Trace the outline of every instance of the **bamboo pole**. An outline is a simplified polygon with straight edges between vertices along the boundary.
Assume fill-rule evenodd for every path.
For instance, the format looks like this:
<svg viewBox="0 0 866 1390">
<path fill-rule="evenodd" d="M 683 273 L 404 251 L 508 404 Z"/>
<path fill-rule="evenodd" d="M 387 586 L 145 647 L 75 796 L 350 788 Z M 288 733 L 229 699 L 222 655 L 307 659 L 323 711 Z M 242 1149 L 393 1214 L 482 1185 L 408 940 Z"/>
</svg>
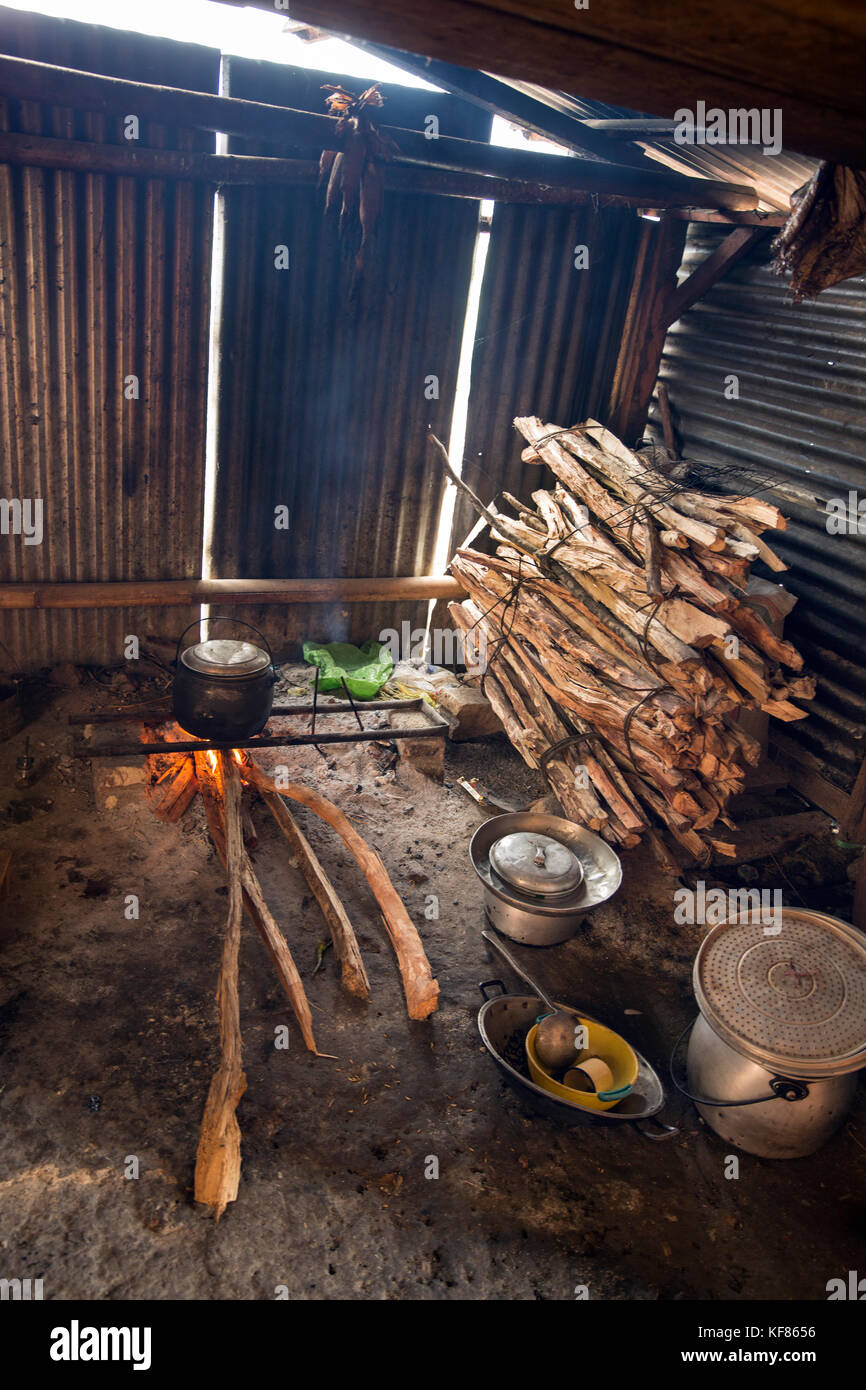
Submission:
<svg viewBox="0 0 866 1390">
<path fill-rule="evenodd" d="M 349 603 L 397 599 L 410 601 L 437 598 L 452 599 L 462 597 L 465 591 L 452 577 L 444 575 L 361 578 L 226 579 L 71 583 L 20 583 L 0 585 L 0 610 L 22 610 L 184 606 L 223 600 L 236 604 L 288 604 Z"/>
<path fill-rule="evenodd" d="M 318 160 L 171 150 L 110 145 L 14 132 L 0 132 L 0 164 L 63 169 L 91 173 L 202 182 L 220 186 L 314 186 L 319 182 Z M 588 188 L 561 187 L 530 179 L 411 164 L 382 166 L 383 185 L 386 191 L 520 204 L 571 207 L 614 207 L 639 208 L 646 203 L 646 195 L 638 192 L 598 192 Z"/>
</svg>

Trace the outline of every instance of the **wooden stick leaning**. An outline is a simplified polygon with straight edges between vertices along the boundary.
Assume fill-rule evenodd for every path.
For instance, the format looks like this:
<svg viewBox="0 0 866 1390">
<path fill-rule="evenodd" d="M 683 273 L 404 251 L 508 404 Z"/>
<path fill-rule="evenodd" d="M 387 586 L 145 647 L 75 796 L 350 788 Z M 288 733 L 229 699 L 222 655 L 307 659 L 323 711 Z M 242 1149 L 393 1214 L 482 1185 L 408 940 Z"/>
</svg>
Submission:
<svg viewBox="0 0 866 1390">
<path fill-rule="evenodd" d="M 356 935 L 344 907 L 311 846 L 277 792 L 260 786 L 259 793 L 298 859 L 300 868 L 321 910 L 329 929 L 337 957 L 340 962 L 342 987 L 351 995 L 366 1002 L 370 1000 L 370 987 Z"/>
<path fill-rule="evenodd" d="M 302 981 L 285 938 L 268 908 L 246 851 L 242 847 L 241 864 L 241 880 L 244 904 L 270 955 L 281 983 L 297 1019 L 306 1047 L 316 1055 L 320 1055 L 314 1037 L 311 1012 Z M 201 791 L 211 837 L 222 860 L 226 862 L 227 846 L 220 798 L 205 753 L 195 755 L 198 784 Z"/>
<path fill-rule="evenodd" d="M 409 1017 L 418 1020 L 424 1019 L 438 1008 L 439 983 L 434 979 L 419 934 L 391 880 L 379 855 L 367 844 L 340 809 L 312 789 L 296 783 L 280 788 L 252 762 L 245 762 L 241 770 L 244 778 L 262 791 L 266 790 L 279 797 L 283 795 L 306 806 L 330 825 L 343 840 L 361 868 L 380 907 L 385 927 L 393 946 L 400 970 Z"/>
<path fill-rule="evenodd" d="M 241 1165 L 240 1148 L 240 1130 L 235 1111 L 246 1087 L 246 1079 L 243 1071 L 238 992 L 238 963 L 243 906 L 241 878 L 241 861 L 243 850 L 241 815 L 241 785 L 237 767 L 230 754 L 219 753 L 218 758 L 223 790 L 226 848 L 226 870 L 229 904 L 217 995 L 220 1037 L 220 1063 L 212 1079 L 203 1115 L 195 1169 L 194 1199 L 213 1208 L 218 1221 L 227 1204 L 237 1198 Z"/>
</svg>

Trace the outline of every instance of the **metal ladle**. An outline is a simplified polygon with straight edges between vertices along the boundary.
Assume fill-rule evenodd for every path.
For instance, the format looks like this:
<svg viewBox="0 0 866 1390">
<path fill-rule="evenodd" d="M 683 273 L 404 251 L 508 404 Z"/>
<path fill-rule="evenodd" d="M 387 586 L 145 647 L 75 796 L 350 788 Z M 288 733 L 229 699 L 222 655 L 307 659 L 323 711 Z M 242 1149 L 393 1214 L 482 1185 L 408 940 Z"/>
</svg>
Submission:
<svg viewBox="0 0 866 1390">
<path fill-rule="evenodd" d="M 576 1011 L 553 1003 L 539 986 L 523 969 L 507 949 L 489 931 L 483 930 L 482 937 L 497 950 L 519 977 L 525 981 L 551 1012 L 538 1023 L 535 1041 L 536 1054 L 543 1067 L 551 1071 L 563 1070 L 573 1063 L 581 1050 L 577 1044 L 575 1019 L 580 1017 Z"/>
</svg>

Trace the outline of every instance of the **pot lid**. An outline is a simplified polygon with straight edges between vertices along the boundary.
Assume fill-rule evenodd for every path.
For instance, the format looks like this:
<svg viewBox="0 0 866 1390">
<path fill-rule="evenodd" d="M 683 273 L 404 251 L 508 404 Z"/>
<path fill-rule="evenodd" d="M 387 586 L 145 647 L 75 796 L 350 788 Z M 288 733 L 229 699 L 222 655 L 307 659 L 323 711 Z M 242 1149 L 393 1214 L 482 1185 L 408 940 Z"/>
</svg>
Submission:
<svg viewBox="0 0 866 1390">
<path fill-rule="evenodd" d="M 271 664 L 268 654 L 252 643 L 234 639 L 211 639 L 189 647 L 183 652 L 181 660 L 189 669 L 212 676 L 246 676 L 264 669 Z"/>
<path fill-rule="evenodd" d="M 492 845 L 489 854 L 491 864 L 503 880 L 524 892 L 536 895 L 558 895 L 574 891 L 583 881 L 583 870 L 579 860 L 571 850 L 561 842 L 541 833 L 523 831 L 506 835 Z"/>
<path fill-rule="evenodd" d="M 866 939 L 854 927 L 821 913 L 784 908 L 771 926 L 764 924 L 757 913 L 713 928 L 700 946 L 694 968 L 694 989 L 702 1013 L 718 1035 L 751 1060 L 793 1077 L 807 1078 L 843 1074 L 866 1064 Z"/>
</svg>

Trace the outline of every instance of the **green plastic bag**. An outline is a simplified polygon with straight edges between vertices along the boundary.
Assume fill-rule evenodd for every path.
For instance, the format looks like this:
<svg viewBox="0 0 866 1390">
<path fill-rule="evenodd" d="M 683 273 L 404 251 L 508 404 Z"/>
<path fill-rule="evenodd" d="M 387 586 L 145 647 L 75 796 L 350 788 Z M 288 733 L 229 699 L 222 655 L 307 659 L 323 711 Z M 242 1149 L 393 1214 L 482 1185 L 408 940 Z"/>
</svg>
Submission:
<svg viewBox="0 0 866 1390">
<path fill-rule="evenodd" d="M 321 673 L 318 685 L 320 691 L 341 690 L 343 678 L 353 698 L 363 700 L 374 698 L 391 675 L 395 663 L 388 647 L 374 640 L 368 640 L 360 648 L 348 643 L 323 644 L 307 641 L 303 642 L 303 654 L 305 661 L 318 667 Z"/>
</svg>

